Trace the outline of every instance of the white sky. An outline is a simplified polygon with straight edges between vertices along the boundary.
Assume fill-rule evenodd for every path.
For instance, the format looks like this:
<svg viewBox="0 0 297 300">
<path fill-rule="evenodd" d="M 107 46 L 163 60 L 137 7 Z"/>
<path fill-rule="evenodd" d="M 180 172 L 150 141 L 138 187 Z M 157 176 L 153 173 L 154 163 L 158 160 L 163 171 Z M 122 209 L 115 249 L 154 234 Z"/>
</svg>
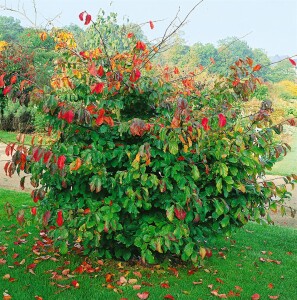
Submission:
<svg viewBox="0 0 297 300">
<path fill-rule="evenodd" d="M 189 17 L 189 22 L 183 29 L 187 43 L 192 44 L 198 41 L 204 43 L 214 43 L 228 36 L 240 37 L 252 31 L 245 39 L 251 47 L 265 49 L 269 55 L 297 55 L 297 0 L 204 0 Z M 184 17 L 188 12 L 199 0 L 111 0 L 76 0 L 36 0 L 38 13 L 38 21 L 40 25 L 47 18 L 52 18 L 60 13 L 60 17 L 55 22 L 57 26 L 74 23 L 82 26 L 78 18 L 78 14 L 85 10 L 95 17 L 100 8 L 108 12 L 112 11 L 118 13 L 120 22 L 125 16 L 135 23 L 142 23 L 151 20 L 165 19 L 164 21 L 156 23 L 154 30 L 150 30 L 149 25 L 143 28 L 146 35 L 151 39 L 161 36 L 164 30 L 173 18 L 180 7 L 180 18 Z M 17 8 L 19 3 L 21 9 L 23 5 L 28 15 L 33 18 L 33 11 L 32 0 L 0 0 L 0 5 L 4 5 L 5 1 L 8 7 Z M 29 25 L 21 16 L 16 14 L 0 11 L 0 15 L 11 15 L 22 20 L 23 25 Z"/>
</svg>

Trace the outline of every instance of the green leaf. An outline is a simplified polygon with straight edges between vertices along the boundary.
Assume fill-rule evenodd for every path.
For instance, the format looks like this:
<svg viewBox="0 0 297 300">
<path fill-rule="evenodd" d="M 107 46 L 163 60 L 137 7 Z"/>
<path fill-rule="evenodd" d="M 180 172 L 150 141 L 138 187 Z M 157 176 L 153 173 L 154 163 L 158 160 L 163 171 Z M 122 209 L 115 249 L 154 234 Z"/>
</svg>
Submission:
<svg viewBox="0 0 297 300">
<path fill-rule="evenodd" d="M 230 218 L 228 215 L 226 216 L 222 219 L 221 224 L 222 228 L 223 228 L 229 225 Z"/>
<path fill-rule="evenodd" d="M 184 252 L 189 258 L 192 254 L 194 249 L 194 245 L 196 245 L 192 242 L 191 242 L 187 244 L 184 249 Z"/>
<path fill-rule="evenodd" d="M 177 154 L 179 149 L 178 148 L 178 143 L 174 141 L 170 141 L 169 144 L 169 152 L 174 155 L 175 155 Z"/>
</svg>

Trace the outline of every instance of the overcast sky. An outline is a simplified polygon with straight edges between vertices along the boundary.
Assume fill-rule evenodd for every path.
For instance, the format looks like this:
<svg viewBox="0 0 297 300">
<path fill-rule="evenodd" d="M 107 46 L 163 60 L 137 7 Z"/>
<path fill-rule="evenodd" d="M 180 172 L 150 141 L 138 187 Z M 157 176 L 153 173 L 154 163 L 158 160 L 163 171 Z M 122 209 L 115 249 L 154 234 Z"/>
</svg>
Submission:
<svg viewBox="0 0 297 300">
<path fill-rule="evenodd" d="M 297 55 L 297 0 L 204 0 L 190 16 L 188 24 L 183 28 L 185 41 L 190 45 L 196 42 L 209 43 L 215 43 L 219 40 L 229 36 L 241 37 L 251 32 L 245 39 L 251 47 L 265 49 L 270 56 L 277 54 L 282 55 Z M 78 14 L 86 9 L 94 17 L 101 7 L 106 12 L 118 12 L 120 22 L 125 17 L 129 17 L 130 21 L 136 23 L 142 23 L 151 20 L 165 19 L 164 21 L 156 23 L 154 30 L 150 30 L 149 25 L 143 27 L 145 34 L 151 39 L 161 36 L 166 27 L 174 17 L 180 6 L 180 19 L 184 17 L 199 0 L 108 0 L 36 0 L 38 15 L 38 23 L 42 24 L 46 18 L 52 18 L 61 13 L 59 17 L 55 22 L 56 26 L 66 25 L 72 23 L 80 25 Z M 31 0 L 0 0 L 2 6 L 6 2 L 7 6 L 17 9 L 19 3 L 23 5 L 28 15 L 33 17 L 33 8 Z M 21 16 L 0 10 L 0 15 L 12 15 L 22 20 L 23 25 L 30 25 Z"/>
</svg>

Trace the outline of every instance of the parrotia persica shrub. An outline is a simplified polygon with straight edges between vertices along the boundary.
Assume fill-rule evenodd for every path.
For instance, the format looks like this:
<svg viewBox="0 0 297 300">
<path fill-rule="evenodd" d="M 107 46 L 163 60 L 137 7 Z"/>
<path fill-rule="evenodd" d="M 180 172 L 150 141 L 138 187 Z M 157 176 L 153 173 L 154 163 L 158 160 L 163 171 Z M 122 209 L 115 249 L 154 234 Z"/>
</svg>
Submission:
<svg viewBox="0 0 297 300">
<path fill-rule="evenodd" d="M 277 210 L 277 205 L 290 196 L 284 185 L 276 186 L 272 181 L 264 181 L 265 170 L 270 168 L 289 147 L 275 142 L 275 134 L 280 132 L 282 126 L 270 124 L 271 107 L 263 105 L 259 112 L 251 116 L 245 116 L 241 107 L 260 81 L 255 74 L 261 67 L 248 58 L 238 60 L 231 68 L 232 76 L 217 78 L 205 88 L 195 81 L 195 76 L 203 70 L 181 75 L 177 68 L 172 69 L 154 64 L 152 59 L 162 45 L 149 45 L 138 39 L 130 32 L 123 34 L 119 26 L 101 17 L 93 24 L 88 13 L 82 13 L 79 18 L 87 24 L 91 23 L 90 31 L 94 33 L 92 42 L 100 46 L 92 49 L 78 50 L 70 32 L 53 31 L 59 57 L 55 62 L 55 71 L 50 87 L 45 87 L 40 107 L 48 123 L 46 143 L 36 138 L 30 147 L 24 146 L 22 136 L 18 145 L 9 144 L 5 152 L 13 158 L 5 165 L 5 171 L 9 175 L 22 170 L 32 176 L 21 178 L 21 186 L 29 179 L 33 187 L 31 214 L 49 231 L 61 253 L 66 253 L 75 246 L 80 246 L 85 254 L 95 252 L 100 256 L 128 259 L 135 255 L 140 256 L 144 262 L 152 263 L 161 255 L 172 254 L 197 264 L 207 253 L 205 242 L 214 235 L 230 235 L 234 228 L 242 226 L 249 221 L 263 222 L 264 217 L 270 222 L 268 209 Z M 105 42 L 106 28 L 111 27 L 121 35 L 121 51 Z M 2 89 L 7 87 L 10 79 L 3 75 Z M 297 176 L 293 175 L 285 180 L 292 183 Z"/>
</svg>

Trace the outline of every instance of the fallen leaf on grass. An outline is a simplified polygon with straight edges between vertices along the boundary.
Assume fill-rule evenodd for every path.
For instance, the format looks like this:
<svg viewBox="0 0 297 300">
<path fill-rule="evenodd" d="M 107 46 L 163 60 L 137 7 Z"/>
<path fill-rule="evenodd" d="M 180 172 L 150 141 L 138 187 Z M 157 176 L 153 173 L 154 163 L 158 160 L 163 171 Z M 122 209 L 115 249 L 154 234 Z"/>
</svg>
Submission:
<svg viewBox="0 0 297 300">
<path fill-rule="evenodd" d="M 164 296 L 164 299 L 168 299 L 172 300 L 176 299 L 170 294 L 168 294 Z"/>
<path fill-rule="evenodd" d="M 141 278 L 142 278 L 142 274 L 138 271 L 134 271 L 133 274 L 138 277 Z"/>
<path fill-rule="evenodd" d="M 5 274 L 2 278 L 5 280 L 7 280 L 11 278 L 10 274 Z"/>
<path fill-rule="evenodd" d="M 163 288 L 166 288 L 167 289 L 171 287 L 169 286 L 168 282 L 164 282 L 159 285 Z"/>
<path fill-rule="evenodd" d="M 199 280 L 201 281 L 194 281 L 193 283 L 194 285 L 198 285 L 203 283 L 202 279 Z"/>
<path fill-rule="evenodd" d="M 239 286 L 235 286 L 235 289 L 239 291 L 240 291 L 244 290 Z"/>
<path fill-rule="evenodd" d="M 178 277 L 179 275 L 179 273 L 177 269 L 172 267 L 168 267 L 168 270 L 172 272 L 174 276 Z"/>
<path fill-rule="evenodd" d="M 105 278 L 106 282 L 112 282 L 112 277 L 113 279 L 114 274 L 108 273 L 105 275 Z"/>
<path fill-rule="evenodd" d="M 1 258 L 0 259 L 0 265 L 2 265 L 6 264 L 7 261 Z"/>
<path fill-rule="evenodd" d="M 3 294 L 3 300 L 11 300 L 12 298 L 7 292 L 6 290 Z"/>
<path fill-rule="evenodd" d="M 134 285 L 133 288 L 135 290 L 140 290 L 141 289 L 141 285 Z"/>
<path fill-rule="evenodd" d="M 218 278 L 216 278 L 216 281 L 222 284 L 224 284 L 224 281 L 222 279 Z"/>
<path fill-rule="evenodd" d="M 219 294 L 218 290 L 214 290 L 210 292 L 212 293 L 211 294 L 217 297 L 222 299 L 226 299 L 227 297 L 227 295 L 225 294 Z"/>
<path fill-rule="evenodd" d="M 279 295 L 273 296 L 269 296 L 271 295 L 267 296 L 270 298 L 268 299 L 279 299 Z"/>
<path fill-rule="evenodd" d="M 129 279 L 128 282 L 130 284 L 136 284 L 137 283 L 137 279 Z"/>
<path fill-rule="evenodd" d="M 137 297 L 140 299 L 148 299 L 149 295 L 149 292 L 144 292 L 142 293 L 137 293 Z"/>
<path fill-rule="evenodd" d="M 38 300 L 43 300 L 43 298 L 39 296 L 35 296 L 35 299 Z"/>
<path fill-rule="evenodd" d="M 269 289 L 273 289 L 274 287 L 275 286 L 271 283 L 269 283 L 268 286 Z"/>
<path fill-rule="evenodd" d="M 252 300 L 256 300 L 260 299 L 260 295 L 256 293 L 257 294 L 253 294 L 251 297 Z"/>
<path fill-rule="evenodd" d="M 73 280 L 71 283 L 73 287 L 78 288 L 79 286 L 79 284 L 77 280 Z"/>
</svg>

